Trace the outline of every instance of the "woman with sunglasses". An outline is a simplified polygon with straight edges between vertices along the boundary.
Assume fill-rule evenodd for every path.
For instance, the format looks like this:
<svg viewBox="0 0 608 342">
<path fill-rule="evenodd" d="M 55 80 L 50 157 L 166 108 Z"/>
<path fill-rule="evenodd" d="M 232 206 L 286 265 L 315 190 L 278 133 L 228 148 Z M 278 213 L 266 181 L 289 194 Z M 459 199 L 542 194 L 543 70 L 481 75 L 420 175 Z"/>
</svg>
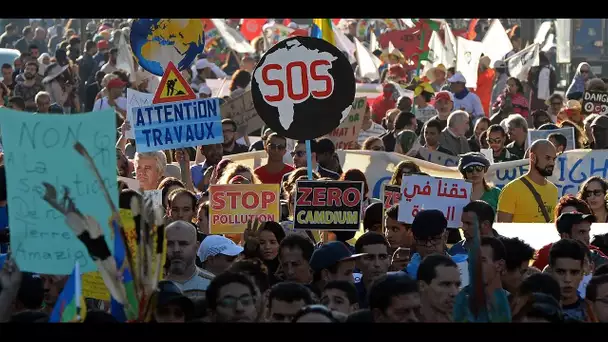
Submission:
<svg viewBox="0 0 608 342">
<path fill-rule="evenodd" d="M 385 147 L 383 141 L 378 137 L 368 137 L 363 143 L 362 150 L 381 151 L 385 151 Z"/>
<path fill-rule="evenodd" d="M 394 185 L 401 186 L 403 175 L 410 175 L 420 173 L 420 169 L 418 165 L 411 161 L 402 161 L 397 165 L 389 182 L 389 185 Z"/>
<path fill-rule="evenodd" d="M 500 189 L 492 185 L 485 180 L 485 176 L 488 170 L 490 163 L 484 155 L 478 152 L 470 152 L 460 156 L 461 158 L 458 165 L 458 169 L 463 176 L 464 179 L 470 181 L 472 184 L 472 192 L 470 198 L 471 201 L 478 200 L 484 201 L 490 205 L 496 213 L 498 201 L 500 193 Z"/>
<path fill-rule="evenodd" d="M 606 196 L 608 189 L 608 182 L 599 176 L 591 177 L 583 183 L 578 194 L 578 198 L 586 202 L 592 210 L 593 215 L 597 218 L 597 222 L 608 222 L 608 204 L 606 200 Z"/>
</svg>

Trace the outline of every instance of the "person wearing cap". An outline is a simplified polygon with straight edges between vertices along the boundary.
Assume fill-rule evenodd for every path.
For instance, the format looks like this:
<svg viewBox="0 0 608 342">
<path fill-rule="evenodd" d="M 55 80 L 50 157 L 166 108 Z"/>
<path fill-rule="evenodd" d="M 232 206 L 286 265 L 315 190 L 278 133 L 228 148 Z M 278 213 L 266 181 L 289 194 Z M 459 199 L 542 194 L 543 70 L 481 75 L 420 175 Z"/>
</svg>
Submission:
<svg viewBox="0 0 608 342">
<path fill-rule="evenodd" d="M 429 210 L 423 210 L 418 213 L 412 222 L 411 229 L 414 240 L 414 249 L 417 251 L 412 256 L 410 261 L 404 270 L 407 274 L 416 280 L 418 268 L 422 260 L 427 256 L 436 253 L 444 255 L 448 255 L 446 246 L 447 238 L 447 220 L 442 212 L 438 210 L 433 209 Z"/>
<path fill-rule="evenodd" d="M 313 285 L 320 294 L 327 282 L 334 280 L 345 280 L 354 283 L 353 272 L 355 268 L 355 260 L 366 254 L 353 254 L 345 243 L 338 241 L 334 241 L 324 244 L 313 252 L 311 259 L 309 264 L 313 272 Z"/>
<path fill-rule="evenodd" d="M 608 149 L 608 117 L 605 115 L 600 115 L 594 119 L 590 126 L 591 130 L 591 134 L 593 138 L 593 150 L 599 150 Z"/>
<path fill-rule="evenodd" d="M 498 207 L 497 222 L 516 223 L 548 223 L 552 221 L 551 215 L 556 205 L 558 197 L 558 188 L 546 178 L 552 176 L 555 167 L 556 153 L 555 146 L 549 141 L 545 139 L 539 139 L 532 144 L 529 150 L 529 167 L 527 173 L 505 185 L 502 190 L 498 202 Z M 537 200 L 531 189 L 537 193 L 540 201 Z"/>
<path fill-rule="evenodd" d="M 436 66 L 430 68 L 426 73 L 426 77 L 431 81 L 431 85 L 436 93 L 441 91 L 444 86 L 448 84 L 446 78 L 447 70 L 444 64 L 441 63 Z"/>
<path fill-rule="evenodd" d="M 217 275 L 227 270 L 235 260 L 238 255 L 243 251 L 243 247 L 237 245 L 231 240 L 225 237 L 218 235 L 209 235 L 200 244 L 197 254 L 203 266 L 202 268 L 212 274 Z"/>
<path fill-rule="evenodd" d="M 223 70 L 214 63 L 211 62 L 205 57 L 197 60 L 192 68 L 193 74 L 197 76 L 193 78 L 193 84 L 197 84 L 203 82 L 207 79 L 221 79 L 229 77 Z"/>
<path fill-rule="evenodd" d="M 495 103 L 506 87 L 508 78 L 509 78 L 507 71 L 507 64 L 502 60 L 498 60 L 494 62 L 495 77 L 492 92 L 491 103 Z M 494 112 L 491 113 L 494 114 Z"/>
<path fill-rule="evenodd" d="M 117 65 L 116 67 L 117 62 L 118 50 L 117 48 L 111 48 L 109 54 L 109 59 L 107 63 L 102 66 L 100 70 L 105 72 L 107 74 L 113 73 L 114 71 L 118 70 Z"/>
<path fill-rule="evenodd" d="M 93 59 L 98 70 L 105 64 L 109 58 L 108 54 L 110 47 L 109 42 L 106 40 L 102 39 L 98 41 L 97 42 L 97 52 L 93 57 Z"/>
<path fill-rule="evenodd" d="M 448 81 L 450 84 L 450 89 L 454 97 L 454 110 L 463 110 L 475 117 L 480 117 L 485 115 L 485 113 L 479 98 L 475 93 L 469 91 L 466 86 L 466 79 L 460 72 L 456 72 Z"/>
<path fill-rule="evenodd" d="M 205 84 L 207 83 L 203 83 L 199 85 L 198 94 L 199 94 L 199 98 L 210 98 L 212 95 L 212 91 L 210 87 Z"/>
<path fill-rule="evenodd" d="M 185 296 L 179 285 L 176 282 L 168 280 L 163 280 L 158 283 L 156 291 L 154 294 L 156 301 L 156 306 L 154 312 L 154 321 L 160 323 L 185 323 L 194 312 L 194 304 L 189 298 Z"/>
<path fill-rule="evenodd" d="M 454 108 L 454 98 L 452 93 L 445 90 L 443 90 L 436 93 L 435 96 L 434 108 L 438 111 L 436 116 L 430 118 L 423 126 L 421 132 L 424 132 L 427 124 L 432 121 L 437 121 L 440 126 L 440 132 L 444 130 L 447 126 L 447 121 L 449 116 L 452 112 Z M 425 145 L 426 141 L 425 140 L 424 133 L 421 133 L 419 141 L 421 145 Z"/>
<path fill-rule="evenodd" d="M 575 212 L 564 212 L 558 217 L 555 224 L 561 239 L 572 239 L 580 241 L 585 245 L 589 247 L 591 254 L 591 261 L 594 263 L 595 267 L 608 263 L 608 257 L 603 254 L 597 247 L 590 244 L 590 232 L 592 223 L 598 222 L 593 214 L 584 214 L 577 211 Z M 535 259 L 534 266 L 540 269 L 544 269 L 549 264 L 549 253 L 554 243 L 551 243 L 541 248 L 536 254 Z"/>
<path fill-rule="evenodd" d="M 500 193 L 500 189 L 491 185 L 485 180 L 485 176 L 488 170 L 490 163 L 482 153 L 478 152 L 470 152 L 459 156 L 461 157 L 458 164 L 458 169 L 464 179 L 470 181 L 472 184 L 472 192 L 470 198 L 471 201 L 477 200 L 481 200 L 489 204 L 496 213 Z"/>
<path fill-rule="evenodd" d="M 118 77 L 112 77 L 105 87 L 107 90 L 107 95 L 95 101 L 93 108 L 94 111 L 104 110 L 110 108 L 114 108 L 122 111 L 126 113 L 127 105 L 127 99 L 123 96 L 124 90 L 127 85 L 127 83 L 123 81 Z"/>
</svg>

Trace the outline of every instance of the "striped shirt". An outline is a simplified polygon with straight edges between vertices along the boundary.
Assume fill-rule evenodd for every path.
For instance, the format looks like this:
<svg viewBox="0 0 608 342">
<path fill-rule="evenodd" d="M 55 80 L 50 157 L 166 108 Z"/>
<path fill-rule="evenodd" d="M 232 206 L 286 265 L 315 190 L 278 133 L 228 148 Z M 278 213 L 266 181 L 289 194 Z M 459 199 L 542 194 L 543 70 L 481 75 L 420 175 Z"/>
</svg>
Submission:
<svg viewBox="0 0 608 342">
<path fill-rule="evenodd" d="M 368 138 L 374 136 L 378 137 L 383 134 L 387 132 L 386 131 L 381 125 L 374 122 L 372 122 L 372 126 L 367 130 L 365 130 L 361 129 L 361 130 L 358 137 L 358 143 L 361 147 L 362 146 L 364 141 Z"/>
</svg>

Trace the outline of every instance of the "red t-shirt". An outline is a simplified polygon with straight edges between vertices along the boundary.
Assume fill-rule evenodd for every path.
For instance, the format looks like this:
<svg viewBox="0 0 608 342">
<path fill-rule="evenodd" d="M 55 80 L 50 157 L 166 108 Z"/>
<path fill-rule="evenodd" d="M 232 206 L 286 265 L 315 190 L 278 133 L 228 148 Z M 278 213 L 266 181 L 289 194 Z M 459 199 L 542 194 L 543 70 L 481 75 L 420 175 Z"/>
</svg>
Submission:
<svg viewBox="0 0 608 342">
<path fill-rule="evenodd" d="M 284 175 L 294 170 L 292 166 L 285 164 L 283 168 L 280 172 L 276 173 L 269 173 L 266 165 L 258 167 L 254 170 L 254 174 L 259 178 L 262 183 L 267 184 L 280 184 Z"/>
<path fill-rule="evenodd" d="M 549 259 L 549 253 L 553 243 L 552 243 L 545 246 L 538 250 L 535 256 L 535 260 L 532 266 L 537 267 L 541 272 L 548 265 Z M 606 257 L 597 246 L 589 245 L 589 248 L 594 251 L 602 257 L 606 258 Z"/>
</svg>

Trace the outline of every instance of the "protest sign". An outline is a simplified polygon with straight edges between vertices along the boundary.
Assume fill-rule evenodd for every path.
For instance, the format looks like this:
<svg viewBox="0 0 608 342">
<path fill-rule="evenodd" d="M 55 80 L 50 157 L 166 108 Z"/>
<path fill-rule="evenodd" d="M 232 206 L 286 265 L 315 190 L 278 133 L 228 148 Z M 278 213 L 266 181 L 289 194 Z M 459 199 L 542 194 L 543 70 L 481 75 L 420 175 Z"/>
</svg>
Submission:
<svg viewBox="0 0 608 342">
<path fill-rule="evenodd" d="M 575 140 L 576 140 L 574 128 L 572 127 L 563 127 L 563 128 L 548 130 L 528 130 L 528 146 L 532 146 L 530 145 L 537 140 L 542 139 L 547 139 L 549 135 L 553 133 L 557 133 L 561 134 L 565 136 L 567 140 L 567 144 L 565 150 L 575 150 Z"/>
<path fill-rule="evenodd" d="M 385 210 L 388 209 L 394 205 L 399 203 L 401 198 L 401 194 L 400 187 L 396 185 L 383 184 L 382 187 L 381 197 L 381 201 Z"/>
<path fill-rule="evenodd" d="M 227 185 L 211 185 L 209 189 L 211 204 L 209 210 L 210 230 L 211 234 L 234 233 L 241 234 L 247 227 L 247 222 L 257 219 L 262 222 L 271 221 L 280 222 L 280 200 L 279 196 L 280 188 L 278 184 L 229 184 Z"/>
<path fill-rule="evenodd" d="M 352 108 L 346 120 L 342 121 L 340 125 L 326 136 L 333 141 L 336 149 L 341 149 L 345 150 L 350 149 L 358 149 L 358 138 L 361 127 L 362 120 L 365 113 L 366 103 L 366 98 L 362 97 L 357 97 L 353 103 Z"/>
<path fill-rule="evenodd" d="M 115 117 L 113 109 L 75 115 L 36 115 L 4 109 L 0 110 L 0 123 L 5 151 L 4 161 L 7 177 L 7 198 L 10 203 L 8 210 L 12 253 L 22 271 L 46 274 L 70 274 L 77 260 L 83 272 L 96 271 L 96 265 L 91 259 L 85 246 L 66 223 L 65 216 L 43 199 L 45 192 L 44 181 L 50 184 L 57 190 L 57 200 L 61 206 L 66 197 L 72 200 L 79 211 L 94 218 L 101 227 L 111 251 L 113 247 L 108 222 L 111 212 L 102 192 L 102 186 L 108 189 L 112 202 L 117 203 L 117 194 L 115 144 Z M 104 183 L 100 184 L 83 157 L 74 148 L 75 142 L 80 142 L 92 157 Z"/>
<path fill-rule="evenodd" d="M 317 181 L 299 180 L 296 185 L 296 194 L 294 214 L 294 229 L 341 230 L 357 231 L 360 227 L 362 209 L 363 191 L 363 182 L 339 181 Z"/>
<path fill-rule="evenodd" d="M 140 92 L 130 88 L 127 88 L 127 110 L 126 108 L 127 116 L 127 120 L 130 122 L 134 122 L 133 118 L 134 116 L 133 109 L 137 107 L 144 107 L 152 104 L 152 102 L 154 95 L 152 94 Z M 129 139 L 135 139 L 133 128 L 125 132 L 125 136 Z"/>
<path fill-rule="evenodd" d="M 134 120 L 131 124 L 135 131 L 135 139 L 138 152 L 146 152 L 221 143 L 223 142 L 223 133 L 221 123 L 221 117 L 219 109 L 219 100 L 215 98 L 206 98 L 163 104 L 154 104 L 133 109 L 134 113 Z"/>
<path fill-rule="evenodd" d="M 419 147 L 418 152 L 422 158 L 428 161 L 438 165 L 450 167 L 457 166 L 460 159 L 458 156 L 454 156 L 444 153 L 437 151 L 432 151 L 424 147 Z"/>
<path fill-rule="evenodd" d="M 608 115 L 608 93 L 600 91 L 585 91 L 583 97 L 582 108 L 585 113 L 591 114 Z"/>
<path fill-rule="evenodd" d="M 528 73 L 532 67 L 539 65 L 539 51 L 540 49 L 539 44 L 533 44 L 516 53 L 505 59 L 506 64 L 507 62 L 508 70 L 510 75 L 517 78 L 522 81 L 526 81 L 527 79 Z"/>
<path fill-rule="evenodd" d="M 230 99 L 220 106 L 220 110 L 223 118 L 229 118 L 235 121 L 237 128 L 236 140 L 256 130 L 260 129 L 264 123 L 261 118 L 257 113 L 254 106 L 251 91 L 247 90 L 245 93 L 235 98 Z"/>
<path fill-rule="evenodd" d="M 460 179 L 439 178 L 427 176 L 415 175 L 403 176 L 402 185 L 402 196 L 400 201 L 398 218 L 400 222 L 411 224 L 418 213 L 423 210 L 436 209 L 442 211 L 448 222 L 448 227 L 452 228 L 456 228 L 460 227 L 462 211 L 463 207 L 470 202 L 471 189 L 472 184 L 464 180 Z"/>
<path fill-rule="evenodd" d="M 345 55 L 332 44 L 322 39 L 307 37 L 292 37 L 277 43 L 264 54 L 253 72 L 251 88 L 255 109 L 268 127 L 282 136 L 297 140 L 309 140 L 328 134 L 339 125 L 348 116 L 355 96 L 355 77 L 351 66 Z"/>
<path fill-rule="evenodd" d="M 193 100 L 197 98 L 197 96 L 184 78 L 178 70 L 174 63 L 170 61 L 164 73 L 154 96 L 153 101 L 154 104 L 176 102 L 180 101 Z"/>
</svg>

